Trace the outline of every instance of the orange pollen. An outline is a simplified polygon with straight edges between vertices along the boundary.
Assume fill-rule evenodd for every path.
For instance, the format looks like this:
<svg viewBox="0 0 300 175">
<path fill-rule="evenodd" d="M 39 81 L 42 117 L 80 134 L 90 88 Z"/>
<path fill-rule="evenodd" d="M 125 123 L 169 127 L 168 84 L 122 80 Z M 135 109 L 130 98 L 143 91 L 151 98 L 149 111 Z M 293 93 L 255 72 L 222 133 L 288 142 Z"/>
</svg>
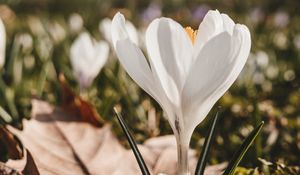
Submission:
<svg viewBox="0 0 300 175">
<path fill-rule="evenodd" d="M 194 30 L 190 27 L 186 27 L 185 30 L 187 34 L 190 38 L 193 44 L 194 44 L 195 40 L 196 42 L 197 30 Z"/>
</svg>

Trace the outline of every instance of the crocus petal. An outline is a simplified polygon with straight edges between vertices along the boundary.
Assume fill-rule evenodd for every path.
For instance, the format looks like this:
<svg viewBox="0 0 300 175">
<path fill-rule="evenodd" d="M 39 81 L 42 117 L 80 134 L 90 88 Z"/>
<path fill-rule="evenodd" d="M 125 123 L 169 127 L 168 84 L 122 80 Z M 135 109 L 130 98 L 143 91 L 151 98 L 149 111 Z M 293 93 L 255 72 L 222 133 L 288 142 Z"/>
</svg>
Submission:
<svg viewBox="0 0 300 175">
<path fill-rule="evenodd" d="M 222 32 L 226 31 L 231 34 L 232 34 L 235 23 L 233 21 L 228 15 L 224 14 L 220 14 L 218 10 L 210 10 L 205 16 L 203 20 L 200 24 L 198 30 L 194 48 L 193 59 L 196 59 L 198 56 L 202 47 L 211 39 Z"/>
<path fill-rule="evenodd" d="M 110 18 L 106 18 L 102 20 L 101 21 L 99 25 L 99 29 L 100 31 L 103 35 L 105 39 L 106 40 L 112 44 L 113 44 L 111 33 L 111 30 L 112 20 L 108 19 Z M 133 24 L 129 21 L 125 21 L 125 27 L 129 37 L 133 43 L 137 44 L 138 46 L 139 42 L 139 39 L 137 30 Z"/>
<path fill-rule="evenodd" d="M 250 34 L 246 26 L 239 25 L 235 25 L 232 36 L 227 32 L 223 32 L 209 41 L 202 49 L 188 77 L 184 88 L 182 97 L 183 99 L 183 106 L 185 118 L 185 126 L 189 126 L 190 134 L 194 129 L 205 117 L 216 102 L 234 82 L 244 66 L 250 51 L 251 43 Z"/>
<path fill-rule="evenodd" d="M 233 20 L 226 14 L 221 14 L 223 21 L 223 27 L 224 31 L 226 31 L 232 35 L 232 32 L 233 34 L 235 24 Z"/>
<path fill-rule="evenodd" d="M 121 63 L 127 72 L 136 83 L 149 94 L 154 96 L 155 98 L 155 92 L 153 88 L 151 88 L 155 86 L 150 68 L 147 62 L 145 57 L 139 48 L 128 39 L 125 39 L 117 41 L 116 48 L 116 52 L 119 59 Z"/>
<path fill-rule="evenodd" d="M 229 45 L 231 38 L 227 32 L 223 32 L 206 43 L 206 44 L 201 51 L 191 70 L 189 75 L 187 78 L 182 94 L 182 107 L 184 110 L 184 114 L 186 117 L 186 123 L 195 123 L 199 124 L 206 115 L 195 116 L 187 118 L 187 114 L 192 113 L 195 115 L 195 110 L 199 107 L 206 105 L 202 103 L 215 89 L 217 85 L 216 80 L 221 79 L 217 76 L 221 76 L 224 80 L 223 76 L 224 76 L 223 72 L 227 65 L 228 67 L 229 58 L 228 58 L 230 50 L 230 45 Z M 195 120 L 189 122 L 190 118 Z M 190 127 L 190 124 L 186 125 Z M 198 119 L 195 121 L 196 117 Z"/>
<path fill-rule="evenodd" d="M 111 29 L 111 33 L 113 45 L 116 50 L 116 45 L 118 41 L 122 40 L 126 40 L 127 38 L 132 44 L 132 41 L 131 41 L 128 33 L 126 27 L 126 21 L 123 15 L 119 12 L 117 13 L 116 13 L 112 21 Z"/>
<path fill-rule="evenodd" d="M 214 10 L 209 10 L 203 19 L 198 28 L 198 30 L 194 47 L 194 60 L 196 56 L 197 57 L 201 49 L 205 44 L 208 41 L 215 36 L 219 34 L 224 31 L 223 28 L 223 20 L 221 15 L 218 10 L 212 11 Z"/>
<path fill-rule="evenodd" d="M 140 49 L 133 43 L 128 39 L 125 39 L 117 41 L 116 48 L 116 53 L 119 60 L 126 71 L 130 76 L 140 87 L 157 101 L 165 111 L 168 115 L 168 119 L 171 123 L 171 127 L 174 129 L 175 127 L 172 121 L 173 121 L 174 111 L 162 90 L 161 85 L 157 84 L 153 77 L 152 73 L 148 64 L 145 57 Z"/>
<path fill-rule="evenodd" d="M 185 78 L 188 72 L 189 68 L 191 64 L 192 55 L 191 51 L 193 47 L 190 39 L 184 29 L 176 22 L 170 19 L 166 18 L 161 18 L 153 21 L 149 26 L 146 32 L 146 45 L 152 70 L 159 80 L 166 94 L 169 99 L 175 106 L 179 106 L 180 102 L 180 93 L 184 83 Z"/>
<path fill-rule="evenodd" d="M 1 19 L 0 20 L 0 68 L 2 68 L 5 62 L 5 52 L 6 40 L 6 36 L 5 27 Z"/>
<path fill-rule="evenodd" d="M 137 45 L 132 42 L 127 33 L 125 25 L 125 19 L 123 15 L 118 12 L 114 17 L 112 21 L 112 37 L 115 48 L 116 53 L 119 60 L 127 72 L 130 76 L 139 86 L 156 100 L 170 117 L 167 119 L 171 120 L 174 113 L 170 104 L 166 97 L 166 96 L 161 87 L 154 78 L 151 70 L 144 55 L 141 50 L 137 46 Z M 172 123 L 171 126 L 172 128 L 176 128 Z"/>
<path fill-rule="evenodd" d="M 125 18 L 121 13 L 117 13 L 114 17 L 112 21 L 112 26 L 111 30 L 112 32 L 112 38 L 116 53 L 121 63 L 127 72 L 136 83 L 145 91 L 156 99 L 157 99 L 157 95 L 154 88 L 155 87 L 152 74 L 149 66 L 144 55 L 140 49 L 130 40 L 128 33 L 126 29 Z"/>
</svg>

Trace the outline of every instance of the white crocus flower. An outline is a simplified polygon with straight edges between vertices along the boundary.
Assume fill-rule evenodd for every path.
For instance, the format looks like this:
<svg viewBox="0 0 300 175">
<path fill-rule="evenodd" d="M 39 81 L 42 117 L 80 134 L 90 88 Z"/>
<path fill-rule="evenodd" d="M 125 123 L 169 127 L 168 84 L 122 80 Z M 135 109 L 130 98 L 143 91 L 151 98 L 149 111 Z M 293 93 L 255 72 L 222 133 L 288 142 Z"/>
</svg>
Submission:
<svg viewBox="0 0 300 175">
<path fill-rule="evenodd" d="M 5 62 L 5 56 L 6 40 L 6 34 L 5 27 L 0 17 L 0 68 L 2 68 Z"/>
<path fill-rule="evenodd" d="M 158 18 L 151 22 L 146 31 L 146 46 L 149 58 L 147 61 L 143 53 L 129 37 L 124 16 L 118 13 L 114 16 L 111 29 L 112 33 L 112 37 L 116 53 L 121 63 L 131 77 L 135 80 L 137 84 L 155 99 L 161 106 L 166 113 L 169 122 L 176 137 L 178 146 L 178 175 L 184 175 L 189 174 L 188 167 L 187 153 L 191 136 L 193 131 L 198 124 L 206 117 L 210 110 L 220 97 L 226 92 L 236 79 L 244 66 L 250 51 L 251 44 L 250 33 L 246 26 L 234 23 L 231 18 L 225 14 L 221 14 L 217 11 L 209 11 L 204 18 L 197 31 L 193 31 L 190 27 L 184 28 L 179 24 L 173 20 L 168 18 Z"/>
<path fill-rule="evenodd" d="M 112 20 L 108 18 L 104 18 L 104 19 L 100 21 L 99 25 L 99 29 L 102 34 L 103 35 L 105 40 L 107 41 L 112 45 L 111 28 Z M 126 30 L 128 33 L 129 38 L 136 44 L 138 45 L 139 41 L 138 33 L 136 28 L 135 27 L 130 21 L 126 21 L 125 24 Z"/>
<path fill-rule="evenodd" d="M 70 57 L 72 68 L 73 66 L 74 75 L 78 81 L 80 86 L 81 91 L 82 90 L 90 86 L 94 79 L 98 74 L 106 62 L 109 54 L 109 45 L 105 42 L 104 41 L 94 42 L 88 33 L 84 32 L 79 35 L 79 36 L 74 42 L 71 47 L 70 52 Z"/>
</svg>

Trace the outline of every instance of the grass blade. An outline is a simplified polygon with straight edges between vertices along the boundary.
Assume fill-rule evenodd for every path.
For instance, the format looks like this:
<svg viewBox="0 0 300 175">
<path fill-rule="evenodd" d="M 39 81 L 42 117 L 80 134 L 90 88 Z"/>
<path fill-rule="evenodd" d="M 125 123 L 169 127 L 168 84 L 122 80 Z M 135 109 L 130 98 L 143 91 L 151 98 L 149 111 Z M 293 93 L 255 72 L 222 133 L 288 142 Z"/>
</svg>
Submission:
<svg viewBox="0 0 300 175">
<path fill-rule="evenodd" d="M 114 108 L 114 112 L 116 113 L 118 120 L 125 134 L 133 152 L 135 156 L 141 170 L 143 175 L 150 175 L 149 171 L 143 159 L 133 138 L 130 133 L 128 128 L 120 113 L 119 114 L 116 108 Z"/>
<path fill-rule="evenodd" d="M 240 147 L 235 153 L 233 156 L 233 157 L 225 171 L 224 171 L 223 175 L 229 175 L 233 174 L 233 173 L 235 169 L 238 165 L 242 159 L 244 155 L 247 151 L 257 136 L 262 128 L 262 127 L 264 123 L 265 122 L 261 122 L 260 125 L 255 128 L 248 136 L 244 141 Z"/>
<path fill-rule="evenodd" d="M 195 175 L 203 175 L 204 173 L 205 168 L 207 161 L 208 154 L 212 143 L 212 141 L 214 137 L 216 129 L 216 124 L 218 120 L 219 116 L 219 112 L 217 112 L 215 117 L 210 127 L 210 131 L 207 133 L 203 147 L 203 148 L 200 155 L 195 172 Z"/>
<path fill-rule="evenodd" d="M 12 122 L 13 118 L 5 111 L 5 109 L 0 106 L 0 118 L 1 116 L 3 120 L 7 123 L 8 123 Z"/>
</svg>

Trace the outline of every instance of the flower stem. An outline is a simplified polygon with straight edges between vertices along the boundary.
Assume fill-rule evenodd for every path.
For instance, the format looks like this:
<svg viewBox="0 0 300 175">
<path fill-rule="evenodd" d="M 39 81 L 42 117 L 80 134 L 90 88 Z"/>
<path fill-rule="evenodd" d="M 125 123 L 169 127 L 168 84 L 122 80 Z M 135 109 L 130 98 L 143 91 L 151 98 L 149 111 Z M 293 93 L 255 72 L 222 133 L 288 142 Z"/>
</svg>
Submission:
<svg viewBox="0 0 300 175">
<path fill-rule="evenodd" d="M 188 157 L 189 143 L 186 143 L 188 144 L 182 142 L 180 138 L 177 138 L 177 144 L 178 160 L 178 170 L 177 175 L 190 175 L 189 170 L 188 161 Z"/>
</svg>

